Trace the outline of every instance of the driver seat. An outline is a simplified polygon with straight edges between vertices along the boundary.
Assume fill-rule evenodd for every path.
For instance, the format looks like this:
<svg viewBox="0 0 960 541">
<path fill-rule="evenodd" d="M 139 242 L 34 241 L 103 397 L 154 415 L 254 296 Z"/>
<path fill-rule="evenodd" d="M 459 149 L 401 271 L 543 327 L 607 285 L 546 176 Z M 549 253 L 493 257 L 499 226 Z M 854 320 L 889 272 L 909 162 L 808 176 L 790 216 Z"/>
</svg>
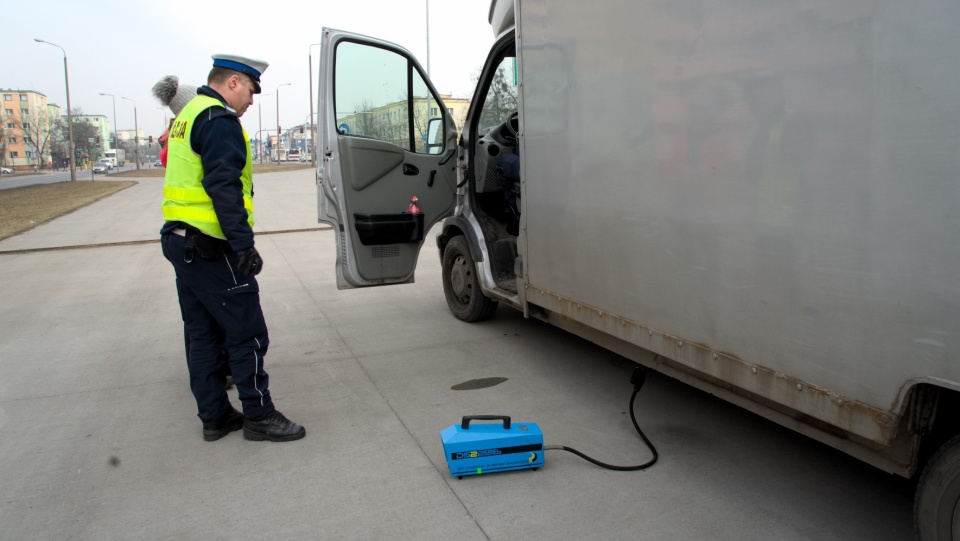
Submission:
<svg viewBox="0 0 960 541">
<path fill-rule="evenodd" d="M 498 156 L 496 169 L 502 192 L 511 211 L 515 217 L 520 217 L 520 159 L 519 155 L 512 152 L 507 152 Z"/>
</svg>

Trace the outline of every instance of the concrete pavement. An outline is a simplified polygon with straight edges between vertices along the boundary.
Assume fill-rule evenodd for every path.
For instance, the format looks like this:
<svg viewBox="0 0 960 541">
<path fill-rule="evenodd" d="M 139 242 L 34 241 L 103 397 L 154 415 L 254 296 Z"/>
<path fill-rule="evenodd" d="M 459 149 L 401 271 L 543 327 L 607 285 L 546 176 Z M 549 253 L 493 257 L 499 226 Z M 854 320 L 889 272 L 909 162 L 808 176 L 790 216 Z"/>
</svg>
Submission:
<svg viewBox="0 0 960 541">
<path fill-rule="evenodd" d="M 283 444 L 247 442 L 238 432 L 214 443 L 203 442 L 187 380 L 173 274 L 156 241 L 160 223 L 160 179 L 138 179 L 139 185 L 0 243 L 0 325 L 0 495 L 0 522 L 4 539 L 218 539 L 235 538 L 344 539 L 681 539 L 876 540 L 911 539 L 911 485 L 666 377 L 652 374 L 637 400 L 637 420 L 661 453 L 660 462 L 645 472 L 622 473 L 603 470 L 565 452 L 547 452 L 545 469 L 460 479 L 449 476 L 437 432 L 468 414 L 504 414 L 539 424 L 548 443 L 568 445 L 609 463 L 636 464 L 649 457 L 628 419 L 630 363 L 604 350 L 503 306 L 491 322 L 465 325 L 446 310 L 434 244 L 427 240 L 413 285 L 338 292 L 334 278 L 334 240 L 330 231 L 317 229 L 313 170 L 256 176 L 257 232 L 300 231 L 257 236 L 266 267 L 258 279 L 272 343 L 265 363 L 277 408 L 308 429 L 304 440 Z M 494 387 L 459 392 L 450 387 L 486 376 L 508 378 Z M 101 247 L 56 249 L 87 244 Z"/>
</svg>

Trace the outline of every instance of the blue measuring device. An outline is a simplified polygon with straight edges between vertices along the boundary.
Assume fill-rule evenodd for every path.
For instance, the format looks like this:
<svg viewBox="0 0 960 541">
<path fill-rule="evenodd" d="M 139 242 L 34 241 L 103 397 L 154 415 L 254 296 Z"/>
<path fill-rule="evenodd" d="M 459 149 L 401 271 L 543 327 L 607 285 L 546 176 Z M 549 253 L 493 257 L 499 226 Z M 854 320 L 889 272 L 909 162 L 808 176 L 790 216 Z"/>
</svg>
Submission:
<svg viewBox="0 0 960 541">
<path fill-rule="evenodd" d="M 543 433 L 535 423 L 512 423 L 510 416 L 486 415 L 463 416 L 461 424 L 451 426 L 440 431 L 440 436 L 450 473 L 457 477 L 523 469 L 538 469 L 544 465 Z M 470 423 L 474 421 L 501 421 L 497 424 L 483 423 Z"/>
</svg>

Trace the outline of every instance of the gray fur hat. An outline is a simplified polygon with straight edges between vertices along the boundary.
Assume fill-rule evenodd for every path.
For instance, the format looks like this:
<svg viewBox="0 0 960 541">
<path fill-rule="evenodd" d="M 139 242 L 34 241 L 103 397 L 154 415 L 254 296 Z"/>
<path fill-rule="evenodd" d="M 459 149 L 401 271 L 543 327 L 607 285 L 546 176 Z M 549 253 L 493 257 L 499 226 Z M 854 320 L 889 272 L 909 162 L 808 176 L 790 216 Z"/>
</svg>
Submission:
<svg viewBox="0 0 960 541">
<path fill-rule="evenodd" d="M 177 76 L 167 75 L 155 84 L 152 90 L 155 97 L 164 105 L 168 106 L 176 117 L 190 100 L 197 96 L 197 86 L 180 84 Z"/>
</svg>

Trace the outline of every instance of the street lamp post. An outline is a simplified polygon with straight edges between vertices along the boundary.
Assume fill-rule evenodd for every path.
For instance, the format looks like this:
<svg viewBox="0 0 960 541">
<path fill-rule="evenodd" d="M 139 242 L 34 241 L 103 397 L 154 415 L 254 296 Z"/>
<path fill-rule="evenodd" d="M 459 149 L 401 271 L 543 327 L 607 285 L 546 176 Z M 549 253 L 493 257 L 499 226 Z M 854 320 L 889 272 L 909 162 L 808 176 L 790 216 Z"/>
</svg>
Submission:
<svg viewBox="0 0 960 541">
<path fill-rule="evenodd" d="M 279 88 L 283 86 L 287 86 L 293 83 L 284 83 L 277 86 L 276 93 L 277 126 L 278 137 L 277 148 L 277 163 L 281 162 L 280 161 L 280 153 L 279 153 L 281 145 L 281 129 L 279 115 Z"/>
<path fill-rule="evenodd" d="M 259 134 L 263 131 L 262 128 L 262 99 L 264 96 L 268 96 L 271 94 L 261 94 L 258 100 L 258 121 L 259 127 L 257 140 L 258 142 L 258 150 L 259 160 L 262 165 L 263 162 L 263 144 Z"/>
<path fill-rule="evenodd" d="M 309 46 L 308 52 L 309 75 L 308 80 L 310 84 L 309 91 L 311 127 L 310 129 L 311 137 L 311 165 L 315 165 L 316 155 L 316 134 L 313 126 L 314 122 L 312 120 L 314 116 L 313 101 L 314 100 L 312 84 L 312 47 L 322 44 L 320 43 L 314 43 Z"/>
<path fill-rule="evenodd" d="M 72 117 L 70 99 L 68 68 L 67 57 L 65 50 L 60 46 L 55 44 L 35 37 L 34 40 L 39 43 L 45 43 L 60 48 L 64 55 L 64 67 L 66 91 L 68 126 L 68 151 L 70 163 L 71 181 L 76 181 L 76 174 L 75 151 L 73 142 L 72 123 Z"/>
<path fill-rule="evenodd" d="M 430 19 L 429 14 L 429 0 L 426 0 L 426 60 L 427 76 L 430 77 L 430 54 L 429 23 Z"/>
<path fill-rule="evenodd" d="M 134 103 L 135 123 L 135 147 L 136 165 L 137 170 L 140 170 L 140 165 L 139 138 L 139 134 L 137 118 L 137 114 L 136 101 L 132 99 L 121 96 L 121 99 L 125 99 Z"/>
<path fill-rule="evenodd" d="M 105 93 L 100 92 L 100 96 L 110 96 L 112 100 L 113 104 L 114 133 L 114 152 L 118 147 L 118 139 L 116 119 L 115 97 L 113 94 Z M 117 168 L 119 169 L 119 163 L 116 163 Z"/>
</svg>

